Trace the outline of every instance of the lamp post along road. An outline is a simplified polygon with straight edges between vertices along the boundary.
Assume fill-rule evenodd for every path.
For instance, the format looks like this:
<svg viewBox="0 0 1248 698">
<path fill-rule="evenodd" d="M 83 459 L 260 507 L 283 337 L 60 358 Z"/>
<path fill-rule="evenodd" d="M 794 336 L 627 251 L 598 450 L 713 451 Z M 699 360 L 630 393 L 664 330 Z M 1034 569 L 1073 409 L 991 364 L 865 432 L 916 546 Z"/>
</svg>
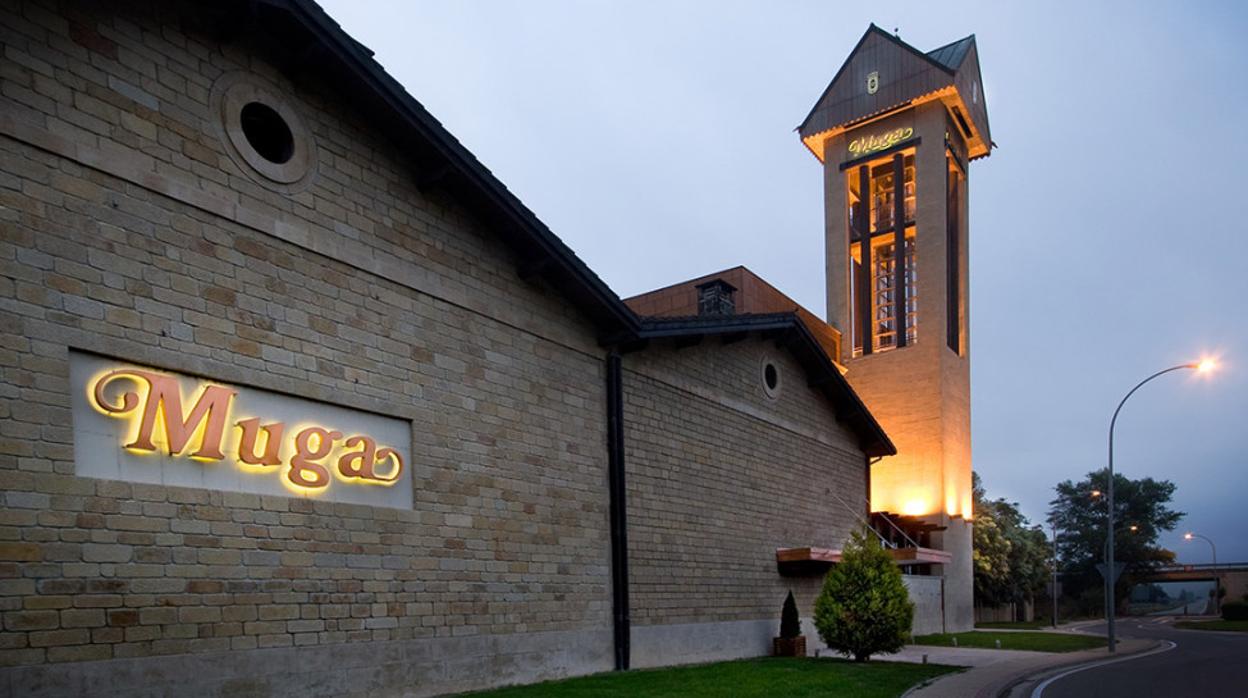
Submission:
<svg viewBox="0 0 1248 698">
<path fill-rule="evenodd" d="M 1106 584 L 1107 634 L 1108 651 L 1112 653 L 1116 651 L 1115 605 L 1114 550 L 1114 467 L 1113 462 L 1114 430 L 1119 413 L 1129 398 L 1145 384 L 1165 374 L 1184 369 L 1191 369 L 1203 372 L 1212 370 L 1214 363 L 1207 359 L 1197 363 L 1187 363 L 1171 367 L 1150 375 L 1132 388 L 1119 403 L 1113 414 L 1109 431 L 1108 446 L 1107 528 L 1107 544 L 1105 554 Z"/>
<path fill-rule="evenodd" d="M 1184 539 L 1190 541 L 1195 538 L 1199 538 L 1209 543 L 1211 547 L 1214 579 L 1215 584 L 1214 591 L 1214 610 L 1215 614 L 1220 613 L 1220 598 L 1221 584 L 1217 569 L 1216 545 L 1211 539 L 1201 534 L 1190 532 L 1184 535 Z"/>
<path fill-rule="evenodd" d="M 1051 596 L 1052 602 L 1052 627 L 1057 629 L 1058 623 L 1058 544 L 1056 530 L 1056 520 L 1050 522 L 1051 524 L 1053 543 L 1053 560 Z"/>
</svg>

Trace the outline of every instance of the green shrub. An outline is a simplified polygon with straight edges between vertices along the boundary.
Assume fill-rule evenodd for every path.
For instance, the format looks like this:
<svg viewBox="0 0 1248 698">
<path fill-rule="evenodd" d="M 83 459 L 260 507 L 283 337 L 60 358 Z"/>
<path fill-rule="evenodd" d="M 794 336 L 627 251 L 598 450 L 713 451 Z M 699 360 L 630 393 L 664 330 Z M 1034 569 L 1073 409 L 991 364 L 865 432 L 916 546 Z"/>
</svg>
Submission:
<svg viewBox="0 0 1248 698">
<path fill-rule="evenodd" d="M 801 634 L 799 613 L 797 607 L 793 594 L 790 590 L 782 607 L 782 613 L 779 637 L 783 639 L 792 639 L 797 637 Z"/>
<path fill-rule="evenodd" d="M 1248 620 L 1248 602 L 1234 601 L 1229 601 L 1222 604 L 1221 612 L 1223 620 Z"/>
<path fill-rule="evenodd" d="M 828 647 L 857 661 L 867 661 L 872 654 L 897 652 L 904 646 L 913 620 L 914 606 L 910 600 L 899 569 L 887 551 L 883 550 L 866 528 L 853 532 L 843 551 L 840 563 L 834 566 L 825 578 L 822 589 L 815 606 L 814 621 L 820 636 Z"/>
</svg>

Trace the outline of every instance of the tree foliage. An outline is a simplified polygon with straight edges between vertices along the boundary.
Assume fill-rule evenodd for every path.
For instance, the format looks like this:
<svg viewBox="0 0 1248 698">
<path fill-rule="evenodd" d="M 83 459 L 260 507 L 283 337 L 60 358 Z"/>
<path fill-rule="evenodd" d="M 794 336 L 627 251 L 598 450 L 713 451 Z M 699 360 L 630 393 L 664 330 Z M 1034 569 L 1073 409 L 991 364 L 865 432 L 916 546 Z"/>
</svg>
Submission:
<svg viewBox="0 0 1248 698">
<path fill-rule="evenodd" d="M 973 477 L 975 520 L 973 530 L 974 585 L 976 598 L 987 605 L 998 605 L 1030 599 L 1043 590 L 1048 575 L 1049 543 L 1042 528 L 1032 525 L 1019 509 L 1018 504 L 1001 499 L 989 500 L 977 472 Z"/>
<path fill-rule="evenodd" d="M 904 645 L 914 616 L 914 606 L 903 583 L 900 569 L 868 530 L 864 528 L 853 533 L 843 550 L 840 563 L 834 566 L 825 578 L 821 592 L 815 604 L 814 622 L 820 636 L 827 646 L 858 661 L 867 661 L 872 654 L 898 652 Z"/>
<path fill-rule="evenodd" d="M 1127 565 L 1116 586 L 1117 598 L 1125 599 L 1129 588 L 1154 566 L 1174 562 L 1174 553 L 1157 546 L 1160 532 L 1173 530 L 1185 514 L 1168 507 L 1177 486 L 1168 481 L 1149 478 L 1133 480 L 1115 473 L 1115 559 Z M 1092 497 L 1094 491 L 1107 492 L 1108 472 L 1103 469 L 1089 473 L 1081 482 L 1063 481 L 1055 487 L 1057 496 L 1050 504 L 1049 518 L 1057 525 L 1057 540 L 1064 592 L 1074 597 L 1085 591 L 1101 588 L 1103 581 L 1095 566 L 1103 561 L 1107 534 L 1107 503 L 1104 497 Z"/>
</svg>

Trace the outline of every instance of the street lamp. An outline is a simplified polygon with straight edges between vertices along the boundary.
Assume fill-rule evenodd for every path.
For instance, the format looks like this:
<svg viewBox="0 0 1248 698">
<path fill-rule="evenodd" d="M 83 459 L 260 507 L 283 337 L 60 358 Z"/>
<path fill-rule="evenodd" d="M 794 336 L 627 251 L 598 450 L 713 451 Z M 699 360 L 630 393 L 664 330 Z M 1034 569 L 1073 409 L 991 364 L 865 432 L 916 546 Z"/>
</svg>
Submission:
<svg viewBox="0 0 1248 698">
<path fill-rule="evenodd" d="M 1215 577 L 1214 600 L 1214 611 L 1217 615 L 1220 611 L 1220 593 L 1221 586 L 1217 571 L 1216 545 L 1211 539 L 1203 535 L 1193 532 L 1189 532 L 1184 535 L 1185 541 L 1191 541 L 1195 538 L 1199 538 L 1209 543 L 1211 547 L 1212 555 L 1213 572 Z"/>
<path fill-rule="evenodd" d="M 1053 552 L 1052 581 L 1052 585 L 1050 593 L 1052 604 L 1052 626 L 1055 630 L 1058 625 L 1058 578 L 1059 574 L 1058 569 L 1058 544 L 1056 526 L 1056 518 L 1050 520 L 1052 532 Z"/>
<path fill-rule="evenodd" d="M 1122 408 L 1130 397 L 1145 384 L 1165 374 L 1184 369 L 1191 369 L 1203 374 L 1210 372 L 1216 368 L 1216 362 L 1212 359 L 1206 358 L 1198 362 L 1182 364 L 1165 369 L 1149 376 L 1134 386 L 1119 403 L 1112 416 L 1108 441 L 1108 475 L 1107 498 L 1108 519 L 1107 523 L 1108 535 L 1106 550 L 1105 571 L 1106 580 L 1107 636 L 1108 652 L 1113 653 L 1116 649 L 1115 622 L 1116 614 L 1114 580 L 1115 565 L 1114 558 L 1114 496 L 1113 437 L 1117 418 Z"/>
</svg>

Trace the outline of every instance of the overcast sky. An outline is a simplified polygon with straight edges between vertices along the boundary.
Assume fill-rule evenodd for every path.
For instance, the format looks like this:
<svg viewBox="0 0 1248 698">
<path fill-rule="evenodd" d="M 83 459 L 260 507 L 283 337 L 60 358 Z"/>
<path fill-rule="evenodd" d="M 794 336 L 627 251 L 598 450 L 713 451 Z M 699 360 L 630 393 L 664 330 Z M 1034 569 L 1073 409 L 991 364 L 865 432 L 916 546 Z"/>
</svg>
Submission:
<svg viewBox="0 0 1248 698">
<path fill-rule="evenodd" d="M 1055 483 L 1104 466 L 1108 421 L 1121 395 L 1153 371 L 1213 353 L 1221 369 L 1209 379 L 1182 372 L 1161 378 L 1134 396 L 1118 421 L 1116 467 L 1122 474 L 1170 479 L 1178 485 L 1176 505 L 1189 516 L 1162 542 L 1186 562 L 1209 562 L 1209 546 L 1180 539 L 1186 529 L 1214 538 L 1221 561 L 1248 561 L 1248 223 L 1248 137 L 1248 3 L 1035 3 L 645 2 L 430 2 L 321 0 L 326 9 L 622 297 L 739 264 L 746 265 L 818 314 L 824 311 L 821 168 L 793 132 L 871 21 L 925 51 L 976 33 L 996 152 L 971 167 L 971 301 L 974 464 L 992 495 L 1018 500 L 1033 521 L 1042 521 Z"/>
</svg>

